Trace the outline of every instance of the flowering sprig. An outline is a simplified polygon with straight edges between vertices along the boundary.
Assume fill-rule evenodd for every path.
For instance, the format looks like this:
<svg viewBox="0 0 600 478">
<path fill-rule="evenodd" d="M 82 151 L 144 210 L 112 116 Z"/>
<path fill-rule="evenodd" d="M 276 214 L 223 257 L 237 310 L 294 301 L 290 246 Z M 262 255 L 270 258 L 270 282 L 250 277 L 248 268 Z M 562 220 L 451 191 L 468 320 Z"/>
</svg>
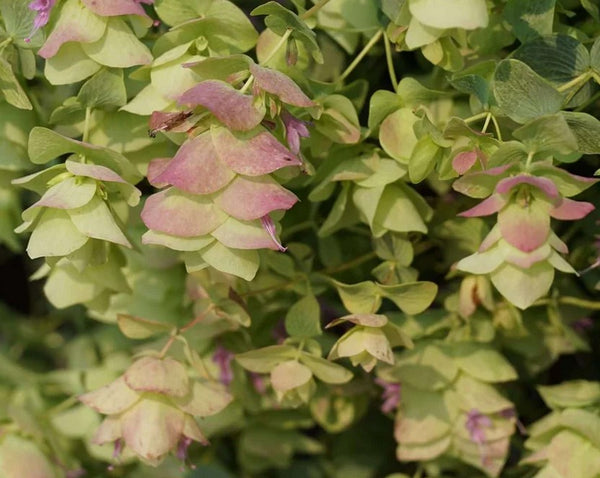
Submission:
<svg viewBox="0 0 600 478">
<path fill-rule="evenodd" d="M 484 240 L 476 253 L 461 260 L 457 265 L 458 269 L 475 274 L 490 274 L 490 279 L 498 291 L 520 308 L 526 308 L 549 291 L 554 275 L 554 268 L 570 273 L 577 273 L 560 255 L 568 252 L 567 247 L 550 229 L 550 219 L 575 220 L 583 218 L 595 208 L 591 203 L 576 201 L 569 198 L 594 184 L 597 180 L 573 175 L 548 164 L 540 162 L 535 164 L 527 171 L 523 171 L 511 164 L 465 175 L 454 183 L 454 188 L 467 194 L 471 191 L 470 186 L 478 181 L 484 182 L 492 194 L 479 204 L 459 215 L 466 217 L 476 217 L 497 214 L 497 223 Z M 552 180 L 544 175 L 556 178 Z"/>
</svg>

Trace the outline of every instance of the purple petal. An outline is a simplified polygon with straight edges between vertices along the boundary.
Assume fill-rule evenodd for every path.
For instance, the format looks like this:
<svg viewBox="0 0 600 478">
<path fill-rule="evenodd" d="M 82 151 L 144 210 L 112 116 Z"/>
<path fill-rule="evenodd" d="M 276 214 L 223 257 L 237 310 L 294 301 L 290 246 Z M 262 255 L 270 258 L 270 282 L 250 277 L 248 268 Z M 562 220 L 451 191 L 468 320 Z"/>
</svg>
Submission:
<svg viewBox="0 0 600 478">
<path fill-rule="evenodd" d="M 215 208 L 213 203 L 208 199 L 191 195 L 174 188 L 170 188 L 148 197 L 141 213 L 141 217 L 145 225 L 150 229 L 181 237 L 193 237 L 208 234 L 222 223 L 227 218 Z"/>
<path fill-rule="evenodd" d="M 186 91 L 179 99 L 179 104 L 190 106 L 196 106 L 200 105 L 211 111 L 217 119 L 223 123 L 231 129 L 244 131 L 252 129 L 258 125 L 262 120 L 264 116 L 263 112 L 254 107 L 254 97 L 240 92 L 227 83 L 217 80 L 206 80 Z"/>
<path fill-rule="evenodd" d="M 284 109 L 281 113 L 281 118 L 284 124 L 286 135 L 286 140 L 291 150 L 294 154 L 298 154 L 300 150 L 300 137 L 309 137 L 310 134 L 307 127 L 307 123 L 293 116 Z"/>
<path fill-rule="evenodd" d="M 550 232 L 550 219 L 548 213 L 543 210 L 543 206 L 540 201 L 533 200 L 529 205 L 524 206 L 514 203 L 507 206 L 498 214 L 498 224 L 505 240 L 515 247 L 525 252 L 530 252 L 541 246 L 547 239 Z"/>
<path fill-rule="evenodd" d="M 277 236 L 276 227 L 272 219 L 269 215 L 261 217 L 261 224 L 263 228 L 269 235 L 272 241 L 272 246 L 274 245 L 280 252 L 284 252 L 288 249 L 282 245 Z"/>
<path fill-rule="evenodd" d="M 273 210 L 286 210 L 291 208 L 298 200 L 295 195 L 281 186 L 275 181 L 268 176 L 255 178 L 248 178 L 238 176 L 220 195 L 215 202 L 228 214 L 240 220 L 251 220 L 260 218 L 266 215 Z"/>
<path fill-rule="evenodd" d="M 195 194 L 209 194 L 221 189 L 233 179 L 235 173 L 219 160 L 212 141 L 210 132 L 205 132 L 195 138 L 187 141 L 180 147 L 172 161 L 167 165 L 162 173 L 157 176 L 153 177 L 153 182 L 160 184 L 165 183 L 170 184 L 184 191 Z"/>
<path fill-rule="evenodd" d="M 553 218 L 561 220 L 574 220 L 581 219 L 595 209 L 594 205 L 588 202 L 576 201 L 567 198 L 563 198 L 559 205 L 550 210 L 550 214 Z"/>
<path fill-rule="evenodd" d="M 485 216 L 493 214 L 501 210 L 506 204 L 507 200 L 500 195 L 494 194 L 477 205 L 470 209 L 459 214 L 459 216 L 466 217 L 474 217 Z"/>
<path fill-rule="evenodd" d="M 303 163 L 286 148 L 271 134 L 265 130 L 249 138 L 233 134 L 227 128 L 217 127 L 212 129 L 212 137 L 215 150 L 220 160 L 235 172 L 247 176 L 259 176 L 270 173 L 285 166 L 298 166 Z"/>
<path fill-rule="evenodd" d="M 547 197 L 555 199 L 559 197 L 558 189 L 554 183 L 549 179 L 523 174 L 521 174 L 516 176 L 504 179 L 499 182 L 496 187 L 496 192 L 503 194 L 510 192 L 510 190 L 519 184 L 529 184 L 534 186 L 544 192 Z"/>
<path fill-rule="evenodd" d="M 278 97 L 282 102 L 296 106 L 303 107 L 311 107 L 316 104 L 308 98 L 296 84 L 293 80 L 281 72 L 260 66 L 255 64 L 250 64 L 250 71 L 255 78 L 254 85 L 260 89 Z"/>
<path fill-rule="evenodd" d="M 103 16 L 136 15 L 147 16 L 143 8 L 138 0 L 81 0 L 84 5 L 97 15 Z M 145 1 L 142 3 L 150 3 L 152 2 Z"/>
<path fill-rule="evenodd" d="M 32 37 L 37 31 L 48 23 L 50 15 L 52 9 L 55 4 L 56 0 L 35 0 L 28 4 L 28 7 L 30 10 L 38 12 L 34 19 L 33 28 L 28 37 L 23 40 L 28 43 L 29 43 Z"/>
</svg>

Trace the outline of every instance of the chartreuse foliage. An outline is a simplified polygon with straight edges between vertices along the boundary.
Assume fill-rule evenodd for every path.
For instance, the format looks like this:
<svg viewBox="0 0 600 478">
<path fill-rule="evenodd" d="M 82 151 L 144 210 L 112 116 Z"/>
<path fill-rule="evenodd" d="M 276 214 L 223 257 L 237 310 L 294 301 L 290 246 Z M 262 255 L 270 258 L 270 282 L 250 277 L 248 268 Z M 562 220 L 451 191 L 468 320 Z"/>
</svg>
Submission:
<svg viewBox="0 0 600 478">
<path fill-rule="evenodd" d="M 592 314 L 599 309 L 597 176 L 600 171 L 600 9 L 591 0 L 243 0 L 0 0 L 0 254 L 4 266 L 0 329 L 0 478 L 145 477 L 512 477 L 592 478 L 600 475 L 600 385 L 595 374 L 597 331 Z"/>
</svg>

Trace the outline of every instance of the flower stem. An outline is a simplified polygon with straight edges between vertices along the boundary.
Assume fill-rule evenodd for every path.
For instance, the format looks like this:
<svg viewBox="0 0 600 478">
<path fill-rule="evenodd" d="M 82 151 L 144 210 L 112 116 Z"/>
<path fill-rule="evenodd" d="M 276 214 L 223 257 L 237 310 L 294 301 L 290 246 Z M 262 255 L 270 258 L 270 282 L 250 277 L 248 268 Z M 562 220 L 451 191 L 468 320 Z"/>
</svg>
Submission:
<svg viewBox="0 0 600 478">
<path fill-rule="evenodd" d="M 528 171 L 531 165 L 534 153 L 533 152 L 529 152 L 526 161 L 525 170 Z"/>
<path fill-rule="evenodd" d="M 89 130 L 91 114 L 91 107 L 86 107 L 85 114 L 84 126 L 82 140 L 84 143 L 88 141 L 89 134 Z"/>
<path fill-rule="evenodd" d="M 384 37 L 384 43 L 386 59 L 390 80 L 392 84 L 394 91 L 397 91 L 398 87 L 398 82 L 395 71 L 393 63 L 392 54 L 390 43 L 387 34 L 384 34 L 383 39 Z"/>
<path fill-rule="evenodd" d="M 351 63 L 338 78 L 337 82 L 342 82 L 346 78 L 347 78 L 366 55 L 382 36 L 384 32 L 384 29 L 379 29 L 373 36 L 365 46 L 354 59 Z"/>
<path fill-rule="evenodd" d="M 289 28 L 288 28 L 275 46 L 267 56 L 261 63 L 263 64 L 267 64 L 274 56 L 279 50 L 286 42 L 290 36 L 293 30 Z"/>
<path fill-rule="evenodd" d="M 299 18 L 306 19 L 315 14 L 324 6 L 331 0 L 321 0 L 317 2 L 312 6 L 312 7 L 303 13 Z"/>
<path fill-rule="evenodd" d="M 557 302 L 562 305 L 568 305 L 585 309 L 596 310 L 600 310 L 600 301 L 593 301 L 570 296 L 566 296 L 564 297 L 559 297 L 556 299 L 541 299 L 535 302 L 532 306 L 540 306 L 547 305 L 553 302 Z"/>
<path fill-rule="evenodd" d="M 585 308 L 593 310 L 600 310 L 600 301 L 593 301 L 579 298 L 575 297 L 565 296 L 567 297 L 559 297 L 558 300 L 559 304 L 570 305 L 581 308 Z"/>
<path fill-rule="evenodd" d="M 467 124 L 477 121 L 481 119 L 486 118 L 489 113 L 490 112 L 484 111 L 486 112 L 479 113 L 474 115 L 470 117 L 465 119 L 464 122 Z"/>
<path fill-rule="evenodd" d="M 483 134 L 486 132 L 490 122 L 492 115 L 493 114 L 489 113 L 487 115 L 483 126 L 481 132 Z"/>
<path fill-rule="evenodd" d="M 497 120 L 493 114 L 491 117 L 495 130 L 497 139 L 502 142 L 502 136 L 500 128 Z"/>
<path fill-rule="evenodd" d="M 285 43 L 288 39 L 292 32 L 292 29 L 287 29 L 275 46 L 267 56 L 261 63 L 266 65 L 274 56 Z M 245 93 L 249 89 L 252 84 L 254 80 L 254 76 L 250 75 L 244 84 L 239 91 L 241 93 Z"/>
<path fill-rule="evenodd" d="M 588 81 L 591 76 L 591 72 L 587 71 L 574 78 L 568 82 L 561 85 L 556 90 L 562 93 L 580 84 L 583 84 Z"/>
</svg>

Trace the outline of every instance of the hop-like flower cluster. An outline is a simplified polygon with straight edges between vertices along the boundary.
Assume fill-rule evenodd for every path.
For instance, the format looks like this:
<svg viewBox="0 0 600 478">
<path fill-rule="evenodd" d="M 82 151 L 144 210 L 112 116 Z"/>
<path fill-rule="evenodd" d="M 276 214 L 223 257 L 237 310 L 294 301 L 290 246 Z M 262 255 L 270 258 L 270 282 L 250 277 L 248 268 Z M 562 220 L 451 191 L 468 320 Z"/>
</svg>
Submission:
<svg viewBox="0 0 600 478">
<path fill-rule="evenodd" d="M 152 60 L 152 56 L 148 48 L 138 40 L 135 34 L 122 17 L 126 15 L 135 15 L 142 18 L 148 28 L 152 23 L 140 3 L 152 3 L 153 0 L 80 0 L 64 0 L 53 29 L 37 54 L 46 59 L 45 75 L 52 84 L 66 84 L 80 81 L 94 74 L 104 66 L 118 68 L 149 64 Z M 38 0 L 30 3 L 30 8 L 38 12 L 34 22 L 34 32 L 47 23 L 55 1 L 44 1 Z"/>
<path fill-rule="evenodd" d="M 265 248 L 285 250 L 276 237 L 276 229 L 271 213 L 290 209 L 297 200 L 295 195 L 281 186 L 270 174 L 286 166 L 301 166 L 301 160 L 278 140 L 268 129 L 261 125 L 268 105 L 272 117 L 276 117 L 280 107 L 277 101 L 299 107 L 311 108 L 315 104 L 285 75 L 251 63 L 249 69 L 253 76 L 254 95 L 246 94 L 225 82 L 217 80 L 203 81 L 182 95 L 179 102 L 189 107 L 201 106 L 217 119 L 209 128 L 184 142 L 173 159 L 156 159 L 149 165 L 148 178 L 153 186 L 166 188 L 148 198 L 141 215 L 144 222 L 150 231 L 143 236 L 143 243 L 163 245 L 186 253 L 185 258 L 188 270 L 195 270 L 210 265 L 248 279 L 252 278 L 257 268 L 227 267 L 224 256 L 230 257 L 230 261 L 258 262 L 255 249 Z M 309 132 L 287 112 L 284 118 L 289 144 L 295 150 L 299 150 L 299 136 L 304 136 Z"/>
<path fill-rule="evenodd" d="M 174 451 L 179 459 L 185 460 L 187 446 L 194 440 L 206 445 L 207 441 L 193 417 L 206 417 L 217 413 L 229 404 L 232 398 L 220 384 L 190 380 L 184 366 L 171 358 L 162 359 L 148 356 L 138 360 L 131 365 L 124 375 L 102 388 L 79 397 L 84 404 L 103 414 L 108 415 L 97 430 L 94 440 L 97 444 L 114 443 L 116 455 L 132 453 L 148 464 L 157 466 L 170 451 Z"/>
<path fill-rule="evenodd" d="M 497 213 L 497 222 L 481 245 L 478 252 L 459 261 L 456 268 L 475 274 L 489 274 L 492 282 L 499 292 L 520 308 L 526 308 L 548 291 L 554 278 L 554 268 L 564 272 L 575 273 L 575 271 L 560 255 L 568 252 L 567 246 L 552 232 L 550 225 L 551 218 L 562 220 L 579 220 L 594 209 L 593 204 L 569 199 L 593 184 L 597 180 L 577 176 L 544 163 L 533 165 L 530 172 L 518 172 L 511 164 L 471 174 L 456 181 L 455 188 L 468 195 L 472 177 L 477 176 L 479 180 L 494 191 L 489 197 L 476 206 L 460 214 L 466 217 L 486 216 Z"/>
<path fill-rule="evenodd" d="M 127 217 L 117 215 L 113 206 L 124 201 L 131 207 L 139 203 L 140 191 L 107 166 L 84 163 L 69 158 L 66 162 L 15 180 L 12 182 L 42 195 L 39 200 L 23 212 L 23 224 L 17 228 L 17 232 L 32 231 L 27 248 L 30 258 L 46 257 L 46 264 L 36 276 L 48 275 L 45 291 L 50 301 L 57 307 L 66 307 L 76 303 L 105 302 L 111 293 L 128 290 L 128 286 L 120 270 L 123 260 L 120 253 L 113 245 L 132 247 L 121 228 Z"/>
</svg>

